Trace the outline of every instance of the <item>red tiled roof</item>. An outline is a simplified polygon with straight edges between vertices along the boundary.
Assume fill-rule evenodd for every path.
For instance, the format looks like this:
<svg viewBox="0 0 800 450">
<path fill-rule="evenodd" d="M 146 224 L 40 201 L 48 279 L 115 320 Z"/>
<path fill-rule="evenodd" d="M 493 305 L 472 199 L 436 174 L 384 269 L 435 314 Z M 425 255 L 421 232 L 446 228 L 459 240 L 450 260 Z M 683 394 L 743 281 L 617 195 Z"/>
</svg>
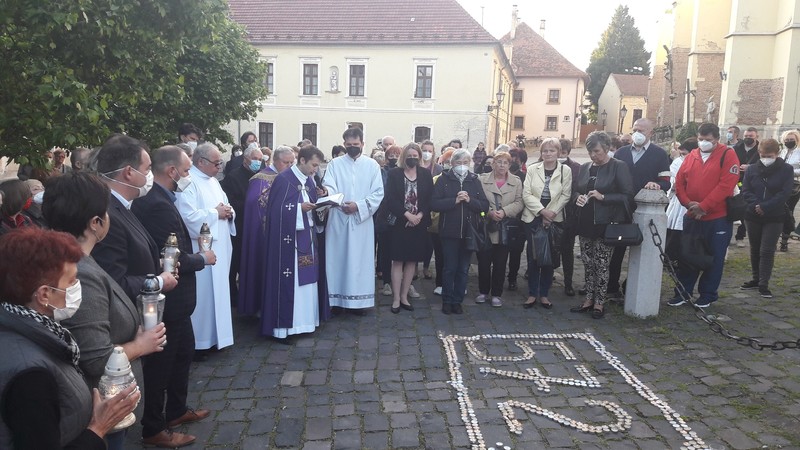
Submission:
<svg viewBox="0 0 800 450">
<path fill-rule="evenodd" d="M 588 81 L 588 75 L 573 65 L 543 38 L 526 24 L 523 22 L 518 25 L 513 40 L 508 33 L 500 39 L 504 46 L 512 45 L 511 58 L 512 66 L 517 77 L 560 77 L 583 78 Z"/>
<path fill-rule="evenodd" d="M 305 43 L 326 44 L 346 44 L 350 43 L 369 44 L 462 44 L 467 43 L 498 44 L 497 40 L 478 23 L 454 0 L 229 0 L 231 18 L 246 27 L 249 41 L 253 44 Z"/>
<path fill-rule="evenodd" d="M 631 96 L 643 97 L 647 96 L 648 92 L 649 77 L 645 75 L 619 74 L 611 74 L 610 76 L 614 78 L 617 85 L 622 95 Z"/>
</svg>

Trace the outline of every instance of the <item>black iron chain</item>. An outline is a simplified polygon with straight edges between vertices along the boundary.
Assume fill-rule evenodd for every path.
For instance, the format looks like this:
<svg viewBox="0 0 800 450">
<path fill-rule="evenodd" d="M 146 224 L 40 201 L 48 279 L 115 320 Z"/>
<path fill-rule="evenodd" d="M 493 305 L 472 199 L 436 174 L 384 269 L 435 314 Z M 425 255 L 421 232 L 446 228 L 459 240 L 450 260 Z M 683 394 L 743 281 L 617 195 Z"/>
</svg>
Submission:
<svg viewBox="0 0 800 450">
<path fill-rule="evenodd" d="M 667 268 L 667 272 L 674 283 L 678 294 L 684 301 L 689 303 L 693 308 L 697 317 L 701 320 L 708 324 L 711 330 L 741 345 L 750 347 L 757 350 L 763 350 L 767 349 L 772 350 L 796 349 L 800 348 L 800 339 L 792 341 L 775 341 L 771 343 L 762 343 L 759 339 L 751 337 L 740 336 L 733 334 L 720 322 L 713 316 L 706 313 L 703 309 L 696 305 L 692 297 L 685 288 L 678 278 L 674 264 L 666 254 L 663 247 L 663 241 L 652 218 L 649 223 L 649 228 L 654 245 L 658 248 L 663 266 Z"/>
</svg>

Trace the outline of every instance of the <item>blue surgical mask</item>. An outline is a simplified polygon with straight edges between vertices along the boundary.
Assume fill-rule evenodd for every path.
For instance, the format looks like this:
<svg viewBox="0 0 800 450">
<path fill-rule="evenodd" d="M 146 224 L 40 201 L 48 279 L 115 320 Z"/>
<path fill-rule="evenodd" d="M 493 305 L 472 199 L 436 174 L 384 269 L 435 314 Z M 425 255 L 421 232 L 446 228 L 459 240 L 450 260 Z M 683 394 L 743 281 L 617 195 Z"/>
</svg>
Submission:
<svg viewBox="0 0 800 450">
<path fill-rule="evenodd" d="M 254 160 L 250 162 L 250 166 L 249 167 L 252 172 L 256 172 L 260 170 L 262 165 L 262 161 L 258 160 Z"/>
</svg>

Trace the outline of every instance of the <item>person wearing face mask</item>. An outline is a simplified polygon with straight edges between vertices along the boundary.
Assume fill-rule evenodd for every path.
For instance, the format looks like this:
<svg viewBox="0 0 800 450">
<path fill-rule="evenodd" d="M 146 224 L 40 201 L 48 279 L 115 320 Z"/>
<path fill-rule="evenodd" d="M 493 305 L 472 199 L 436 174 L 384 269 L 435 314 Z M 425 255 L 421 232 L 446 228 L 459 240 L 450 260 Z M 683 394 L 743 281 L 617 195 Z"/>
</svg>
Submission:
<svg viewBox="0 0 800 450">
<path fill-rule="evenodd" d="M 727 146 L 719 142 L 719 127 L 710 123 L 704 123 L 697 129 L 698 148 L 687 155 L 676 176 L 675 191 L 680 203 L 688 210 L 683 220 L 683 234 L 697 236 L 705 241 L 713 257 L 713 262 L 710 268 L 702 272 L 679 264 L 678 277 L 688 294 L 692 296 L 696 282 L 700 297 L 695 301 L 695 305 L 702 308 L 708 307 L 719 298 L 718 288 L 723 274 L 724 261 L 732 230 L 732 223 L 727 220 L 727 211 L 726 198 L 731 197 L 739 178 L 739 161 L 735 152 L 729 150 Z M 686 302 L 676 290 L 673 298 L 668 301 L 669 306 L 680 306 Z"/>
<path fill-rule="evenodd" d="M 115 346 L 122 347 L 130 363 L 134 375 L 146 393 L 150 388 L 142 370 L 142 357 L 163 350 L 161 346 L 165 338 L 165 328 L 163 323 L 148 331 L 141 330 L 140 316 L 135 304 L 128 299 L 124 291 L 97 263 L 91 255 L 93 247 L 104 238 L 110 227 L 107 211 L 109 198 L 108 187 L 94 175 L 84 172 L 74 172 L 48 180 L 48 190 L 42 208 L 51 229 L 68 233 L 75 236 L 84 255 L 77 264 L 77 277 L 80 283 L 82 299 L 80 307 L 72 317 L 64 319 L 61 324 L 71 332 L 81 350 L 79 364 L 90 388 L 97 387 L 107 361 Z M 120 449 L 124 447 L 125 430 L 105 436 L 109 449 Z M 141 402 L 134 413 L 141 418 L 145 401 Z"/>
<path fill-rule="evenodd" d="M 390 227 L 388 223 L 389 212 L 385 195 L 382 201 L 377 214 L 378 219 L 374 221 L 376 246 L 376 270 L 383 283 L 382 295 L 386 296 L 393 296 L 391 273 L 392 262 L 390 252 L 392 241 Z M 397 167 L 397 162 L 402 152 L 402 148 L 396 145 L 391 145 L 385 150 L 386 162 L 385 166 L 381 168 L 381 174 L 385 193 L 388 174 Z M 413 298 L 420 297 L 411 284 L 409 295 Z"/>
<path fill-rule="evenodd" d="M 210 414 L 207 410 L 195 410 L 187 407 L 187 395 L 190 365 L 195 356 L 202 360 L 202 355 L 195 355 L 195 337 L 191 318 L 197 303 L 197 273 L 216 263 L 215 245 L 211 250 L 194 252 L 193 243 L 186 225 L 175 204 L 178 195 L 189 188 L 191 161 L 185 153 L 175 146 L 164 146 L 153 152 L 153 171 L 155 175 L 155 186 L 148 195 L 134 202 L 132 210 L 155 242 L 166 243 L 171 233 L 175 234 L 180 252 L 177 271 L 181 280 L 177 287 L 166 294 L 163 319 L 167 329 L 169 343 L 162 352 L 148 356 L 145 360 L 145 410 L 142 419 L 142 436 L 146 443 L 170 445 L 177 440 L 188 441 L 177 433 L 163 432 L 181 424 L 202 420 Z"/>
<path fill-rule="evenodd" d="M 750 255 L 752 279 L 742 285 L 740 289 L 758 289 L 760 295 L 765 298 L 772 298 L 769 283 L 774 262 L 775 249 L 785 220 L 785 206 L 792 192 L 794 181 L 794 169 L 779 156 L 780 145 L 775 139 L 766 139 L 759 144 L 759 162 L 751 165 L 746 171 L 742 189 L 742 193 L 747 203 L 744 219 L 747 227 L 750 246 Z"/>
<path fill-rule="evenodd" d="M 378 163 L 362 154 L 363 144 L 363 131 L 358 127 L 350 127 L 342 135 L 347 156 L 333 159 L 328 165 L 322 185 L 327 195 L 343 194 L 344 202 L 341 206 L 329 209 L 325 235 L 325 248 L 329 255 L 337 255 L 326 259 L 326 268 L 330 305 L 340 313 L 344 307 L 357 315 L 365 315 L 367 309 L 375 306 L 375 267 L 373 263 L 375 250 L 373 217 L 377 211 L 384 197 L 383 183 Z"/>
<path fill-rule="evenodd" d="M 242 166 L 245 152 L 251 148 L 256 148 L 260 149 L 258 138 L 255 133 L 248 131 L 243 134 L 240 138 L 240 144 L 238 147 L 238 151 L 235 147 L 231 152 L 231 158 L 225 165 L 223 171 L 224 177 L 229 176 L 232 171 Z"/>
<path fill-rule="evenodd" d="M 232 307 L 236 305 L 238 296 L 237 280 L 239 274 L 242 249 L 242 242 L 244 223 L 245 200 L 249 184 L 250 178 L 260 171 L 263 165 L 262 159 L 263 155 L 257 143 L 252 143 L 244 152 L 240 166 L 229 172 L 220 184 L 223 190 L 227 196 L 234 211 L 239 211 L 234 222 L 238 231 L 236 235 L 232 237 L 232 251 L 229 281 L 231 294 L 230 298 Z"/>
<path fill-rule="evenodd" d="M 114 134 L 106 140 L 96 157 L 96 167 L 101 179 L 110 189 L 108 213 L 110 220 L 110 228 L 105 239 L 97 244 L 92 251 L 92 255 L 97 262 L 127 293 L 134 303 L 148 274 L 159 274 L 159 282 L 164 292 L 169 291 L 175 288 L 178 282 L 171 272 L 161 271 L 160 258 L 160 245 L 153 241 L 140 222 L 130 210 L 133 200 L 143 197 L 149 192 L 153 184 L 150 155 L 145 144 L 126 135 Z"/>
<path fill-rule="evenodd" d="M 676 263 L 679 261 L 680 253 L 680 243 L 683 226 L 683 219 L 686 214 L 686 208 L 682 205 L 675 193 L 675 179 L 680 168 L 687 155 L 693 150 L 699 146 L 696 138 L 692 137 L 684 140 L 678 148 L 680 154 L 673 161 L 670 166 L 671 182 L 672 187 L 668 193 L 669 201 L 666 212 L 667 216 L 667 237 L 665 245 L 665 252 L 670 258 L 671 262 Z"/>
<path fill-rule="evenodd" d="M 739 186 L 741 187 L 745 173 L 749 165 L 757 163 L 759 159 L 758 152 L 759 141 L 757 128 L 753 127 L 748 127 L 744 133 L 743 139 L 736 144 L 733 148 L 740 162 L 739 173 Z M 744 239 L 746 236 L 746 226 L 743 220 L 738 227 L 736 232 L 735 239 L 737 247 L 741 248 L 745 247 Z"/>
<path fill-rule="evenodd" d="M 436 182 L 431 203 L 432 210 L 439 212 L 439 233 L 442 245 L 443 259 L 442 295 L 443 299 L 442 312 L 446 314 L 463 314 L 462 305 L 467 286 L 467 278 L 471 252 L 467 247 L 466 238 L 470 224 L 482 220 L 490 208 L 478 176 L 470 171 L 471 155 L 467 149 L 456 149 L 451 156 L 452 169 L 443 173 Z"/>
<path fill-rule="evenodd" d="M 27 202 L 22 212 L 22 214 L 29 218 L 37 227 L 46 227 L 47 225 L 42 213 L 41 207 L 44 195 L 44 188 L 41 181 L 34 179 L 30 179 L 25 181 L 26 184 L 30 190 L 32 198 L 32 202 Z"/>
<path fill-rule="evenodd" d="M 631 143 L 617 150 L 612 157 L 626 163 L 633 180 L 633 187 L 636 194 L 642 189 L 669 191 L 670 187 L 670 167 L 671 161 L 666 150 L 651 142 L 654 124 L 650 119 L 642 118 L 635 121 L 633 125 L 633 132 L 630 136 Z M 620 280 L 622 266 L 627 247 L 620 246 L 614 248 L 610 267 L 608 287 L 608 299 L 622 299 Z"/>
<path fill-rule="evenodd" d="M 782 252 L 788 252 L 788 242 L 790 235 L 795 229 L 794 210 L 800 198 L 800 152 L 797 147 L 800 142 L 800 131 L 796 130 L 787 130 L 781 137 L 784 147 L 782 156 L 786 163 L 793 168 L 794 179 L 792 192 L 786 203 L 786 210 L 781 237 L 781 241 L 779 249 Z"/>
<path fill-rule="evenodd" d="M 733 148 L 739 143 L 740 129 L 738 126 L 731 126 L 727 128 L 726 137 L 726 142 L 729 147 Z"/>
<path fill-rule="evenodd" d="M 391 279 L 393 296 L 392 313 L 399 313 L 401 308 L 410 311 L 413 307 L 408 300 L 411 295 L 412 280 L 416 270 L 417 263 L 423 260 L 426 250 L 427 233 L 426 229 L 430 222 L 430 200 L 433 188 L 432 176 L 428 170 L 419 167 L 421 152 L 420 146 L 415 143 L 408 143 L 400 155 L 398 167 L 390 171 L 387 179 L 384 203 L 394 223 L 389 226 L 387 231 L 390 239 Z"/>
<path fill-rule="evenodd" d="M 16 229 L 0 239 L 0 342 L 12 351 L 6 351 L 0 361 L 0 442 L 0 448 L 37 449 L 72 448 L 81 449 L 107 449 L 104 439 L 112 428 L 135 408 L 141 397 L 135 384 L 109 399 L 102 400 L 98 390 L 88 387 L 82 373 L 85 352 L 92 354 L 93 348 L 80 348 L 76 337 L 61 323 L 77 315 L 85 302 L 77 266 L 86 256 L 73 236 L 66 233 L 35 228 Z M 99 226 L 98 220 L 92 220 L 93 226 Z M 132 312 L 131 321 L 138 315 Z M 88 223 L 76 226 L 88 227 Z"/>
<path fill-rule="evenodd" d="M 229 279 L 232 250 L 232 242 L 231 237 L 237 234 L 235 218 L 242 211 L 236 211 L 230 204 L 228 198 L 215 177 L 219 172 L 223 163 L 219 149 L 213 144 L 207 142 L 198 146 L 194 153 L 193 164 L 189 171 L 192 181 L 187 188 L 177 195 L 176 206 L 188 230 L 194 253 L 200 250 L 198 241 L 203 224 L 207 224 L 213 238 L 212 247 L 217 259 L 216 264 L 206 268 L 196 275 L 197 305 L 191 317 L 195 340 L 195 349 L 205 355 L 213 346 L 218 350 L 234 344 L 233 336 Z"/>
<path fill-rule="evenodd" d="M 7 180 L 0 184 L 0 188 L 4 193 L 4 200 L 2 206 L 0 206 L 0 236 L 14 229 L 18 228 L 31 227 L 36 225 L 31 218 L 23 213 L 26 208 L 33 202 L 30 190 L 24 181 L 16 180 Z"/>
<path fill-rule="evenodd" d="M 429 140 L 424 140 L 420 146 L 422 151 L 422 155 L 419 162 L 419 167 L 429 170 L 432 176 L 435 177 L 442 173 L 442 166 L 436 162 L 436 152 L 434 143 Z M 423 275 L 425 279 L 432 279 L 432 274 L 430 268 L 431 257 L 433 256 L 433 246 L 432 241 L 428 239 L 426 248 L 426 252 L 423 258 Z"/>
<path fill-rule="evenodd" d="M 435 274 L 434 279 L 435 283 L 435 287 L 433 291 L 434 295 L 442 295 L 443 254 L 439 230 L 439 213 L 435 211 L 431 211 L 431 224 L 428 228 L 428 234 L 431 240 L 433 254 L 435 265 Z M 450 163 L 452 155 L 455 150 L 452 147 L 446 146 L 441 149 L 442 154 L 437 162 L 443 167 L 443 173 L 433 177 L 434 186 L 438 179 L 447 171 L 451 169 Z"/>
</svg>

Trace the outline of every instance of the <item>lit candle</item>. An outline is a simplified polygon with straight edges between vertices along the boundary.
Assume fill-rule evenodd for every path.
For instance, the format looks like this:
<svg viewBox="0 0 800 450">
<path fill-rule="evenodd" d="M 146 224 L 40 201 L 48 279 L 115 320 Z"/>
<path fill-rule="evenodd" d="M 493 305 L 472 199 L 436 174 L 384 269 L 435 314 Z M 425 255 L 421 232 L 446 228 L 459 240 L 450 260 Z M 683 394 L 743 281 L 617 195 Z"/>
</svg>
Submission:
<svg viewBox="0 0 800 450">
<path fill-rule="evenodd" d="M 154 328 L 158 322 L 158 315 L 154 304 L 146 305 L 147 310 L 143 313 L 144 319 L 144 329 L 147 330 Z"/>
<path fill-rule="evenodd" d="M 168 272 L 172 273 L 174 269 L 174 259 L 170 256 L 165 256 L 163 260 L 163 268 L 164 272 Z"/>
</svg>

